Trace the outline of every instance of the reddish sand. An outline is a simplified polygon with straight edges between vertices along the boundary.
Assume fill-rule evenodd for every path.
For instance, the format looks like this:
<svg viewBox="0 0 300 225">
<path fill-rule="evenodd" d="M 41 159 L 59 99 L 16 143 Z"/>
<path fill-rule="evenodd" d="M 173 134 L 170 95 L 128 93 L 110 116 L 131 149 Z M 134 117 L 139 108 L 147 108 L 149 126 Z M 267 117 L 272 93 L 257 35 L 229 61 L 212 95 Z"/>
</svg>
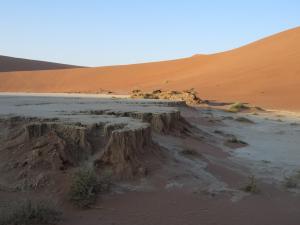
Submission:
<svg viewBox="0 0 300 225">
<path fill-rule="evenodd" d="M 299 208 L 300 204 L 294 196 L 289 196 L 284 193 L 269 189 L 268 193 L 250 196 L 239 202 L 232 202 L 224 196 L 212 197 L 189 193 L 182 191 L 169 191 L 141 193 L 127 193 L 123 195 L 116 195 L 103 199 L 99 202 L 98 209 L 92 210 L 65 212 L 65 221 L 61 224 L 68 225 L 83 225 L 81 224 L 96 225 L 100 224 L 109 225 L 168 225 L 233 225 L 298 225 L 300 219 Z"/>
<path fill-rule="evenodd" d="M 98 92 L 109 90 L 118 93 L 126 93 L 136 88 L 145 90 L 162 89 L 174 89 L 178 90 L 190 88 L 196 88 L 201 98 L 222 101 L 242 101 L 268 108 L 300 111 L 300 75 L 300 26 L 253 43 L 243 47 L 226 52 L 210 55 L 198 55 L 188 58 L 170 61 L 131 65 L 91 68 L 83 68 L 63 70 L 0 73 L 0 91 L 13 92 Z"/>
<path fill-rule="evenodd" d="M 22 71 L 45 70 L 60 69 L 77 68 L 79 67 L 71 65 L 64 64 L 47 62 L 43 61 L 31 60 L 27 59 L 17 58 L 5 56 L 0 56 L 0 72 Z"/>
</svg>

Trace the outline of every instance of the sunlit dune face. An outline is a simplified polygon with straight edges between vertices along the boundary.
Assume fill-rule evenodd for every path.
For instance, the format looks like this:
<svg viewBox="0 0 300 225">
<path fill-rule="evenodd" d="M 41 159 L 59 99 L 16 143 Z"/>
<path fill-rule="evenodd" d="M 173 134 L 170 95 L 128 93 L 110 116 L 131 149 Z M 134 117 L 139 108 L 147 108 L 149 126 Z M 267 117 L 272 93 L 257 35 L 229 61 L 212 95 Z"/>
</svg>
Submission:
<svg viewBox="0 0 300 225">
<path fill-rule="evenodd" d="M 299 90 L 300 84 L 300 28 L 295 28 L 231 51 L 210 55 L 198 55 L 188 58 L 171 61 L 121 66 L 90 68 L 82 68 L 59 70 L 51 70 L 20 72 L 0 72 L 0 91 L 13 92 L 17 91 L 24 92 L 74 92 L 95 93 L 111 91 L 117 93 L 127 93 L 134 89 L 151 90 L 157 89 L 176 90 L 195 88 L 198 92 L 201 98 L 222 101 L 237 101 L 246 102 L 264 107 L 300 111 L 300 94 Z"/>
</svg>

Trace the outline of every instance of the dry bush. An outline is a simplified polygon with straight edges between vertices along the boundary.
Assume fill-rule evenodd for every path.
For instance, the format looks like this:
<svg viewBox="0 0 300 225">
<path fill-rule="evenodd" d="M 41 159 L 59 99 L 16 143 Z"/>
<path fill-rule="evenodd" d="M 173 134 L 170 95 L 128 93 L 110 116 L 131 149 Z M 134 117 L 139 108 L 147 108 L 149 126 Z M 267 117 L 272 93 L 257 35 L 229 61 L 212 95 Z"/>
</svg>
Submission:
<svg viewBox="0 0 300 225">
<path fill-rule="evenodd" d="M 247 145 L 249 144 L 244 141 L 240 140 L 235 137 L 232 137 L 228 139 L 227 142 L 229 143 L 238 144 Z"/>
<path fill-rule="evenodd" d="M 76 206 L 82 208 L 87 208 L 91 206 L 91 205 L 95 203 L 97 195 L 98 182 L 96 174 L 94 170 L 89 168 L 82 168 L 77 171 L 74 174 L 71 181 L 71 184 L 69 192 L 69 197 L 71 202 Z"/>
<path fill-rule="evenodd" d="M 131 98 L 150 99 L 162 99 L 178 101 L 183 101 L 187 103 L 187 104 L 194 105 L 201 104 L 202 100 L 198 97 L 197 92 L 192 88 L 187 90 L 181 91 L 171 90 L 173 91 L 163 91 L 159 89 L 155 90 L 151 92 L 143 92 L 140 90 L 133 90 L 131 96 Z"/>
<path fill-rule="evenodd" d="M 254 193 L 258 193 L 259 191 L 258 187 L 257 186 L 257 182 L 255 176 L 250 176 L 249 179 L 249 181 L 243 189 L 245 192 Z"/>
<path fill-rule="evenodd" d="M 104 171 L 99 177 L 93 168 L 86 168 L 84 167 L 75 172 L 72 178 L 69 193 L 69 198 L 72 203 L 76 206 L 82 208 L 88 208 L 96 202 L 97 194 L 103 192 L 109 191 L 111 184 L 111 178 L 112 174 L 108 171 Z"/>
<path fill-rule="evenodd" d="M 61 219 L 62 214 L 57 208 L 54 204 L 46 201 L 40 201 L 22 200 L 24 201 L 10 203 L 8 206 L 1 210 L 0 215 L 0 225 L 54 225 L 58 223 Z"/>
</svg>

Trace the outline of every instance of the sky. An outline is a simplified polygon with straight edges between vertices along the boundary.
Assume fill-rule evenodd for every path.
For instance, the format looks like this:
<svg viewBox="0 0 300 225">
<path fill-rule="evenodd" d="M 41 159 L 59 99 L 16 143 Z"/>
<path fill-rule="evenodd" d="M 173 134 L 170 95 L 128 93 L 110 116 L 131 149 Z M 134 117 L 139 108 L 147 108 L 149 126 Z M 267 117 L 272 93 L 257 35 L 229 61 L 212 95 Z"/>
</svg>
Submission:
<svg viewBox="0 0 300 225">
<path fill-rule="evenodd" d="M 197 54 L 209 54 L 232 49 L 241 46 L 259 39 L 300 25 L 300 0 L 247 0 L 243 1 L 233 0 L 208 0 L 204 1 L 198 0 L 0 0 L 0 55 L 42 60 L 85 66 L 97 66 L 138 63 L 187 57 Z"/>
</svg>

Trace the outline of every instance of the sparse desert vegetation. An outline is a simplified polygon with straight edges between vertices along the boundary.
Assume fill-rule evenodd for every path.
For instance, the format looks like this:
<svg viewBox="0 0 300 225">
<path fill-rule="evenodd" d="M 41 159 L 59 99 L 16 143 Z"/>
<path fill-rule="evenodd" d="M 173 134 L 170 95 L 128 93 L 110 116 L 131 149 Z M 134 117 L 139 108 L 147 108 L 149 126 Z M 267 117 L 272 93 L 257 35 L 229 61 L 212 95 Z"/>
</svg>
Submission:
<svg viewBox="0 0 300 225">
<path fill-rule="evenodd" d="M 284 182 L 284 186 L 289 189 L 294 189 L 299 187 L 300 183 L 300 171 L 297 171 L 295 174 L 285 178 Z"/>
<path fill-rule="evenodd" d="M 187 90 L 181 91 L 165 91 L 158 89 L 154 90 L 151 92 L 142 92 L 144 91 L 138 89 L 132 91 L 131 98 L 150 99 L 161 99 L 179 101 L 183 101 L 190 105 L 196 105 L 202 103 L 202 101 L 198 96 L 196 91 L 192 88 Z"/>
<path fill-rule="evenodd" d="M 199 152 L 194 149 L 188 148 L 183 149 L 181 152 L 180 150 L 180 154 L 181 154 L 188 157 L 202 157 L 202 156 Z"/>
<path fill-rule="evenodd" d="M 248 145 L 248 143 L 239 139 L 236 137 L 232 137 L 226 140 L 227 143 L 237 144 Z"/>
<path fill-rule="evenodd" d="M 229 112 L 235 113 L 240 112 L 243 110 L 245 110 L 249 109 L 249 106 L 245 105 L 246 104 L 239 102 L 237 102 L 229 106 L 228 111 Z"/>
<path fill-rule="evenodd" d="M 99 191 L 100 186 L 99 188 L 100 182 L 99 184 L 98 178 L 93 168 L 84 167 L 77 170 L 72 177 L 69 193 L 69 197 L 71 202 L 76 206 L 82 208 L 87 208 L 94 204 L 96 201 L 97 195 Z"/>
<path fill-rule="evenodd" d="M 61 220 L 62 212 L 58 210 L 57 206 L 54 203 L 47 201 L 20 200 L 22 201 L 17 201 L 9 203 L 8 205 L 1 209 L 0 214 L 0 225 L 56 225 Z"/>
<path fill-rule="evenodd" d="M 97 173 L 93 167 L 89 167 L 85 166 L 87 167 L 82 167 L 76 170 L 73 175 L 71 181 L 69 193 L 69 198 L 72 203 L 76 206 L 80 208 L 87 208 L 91 207 L 96 202 L 98 194 L 104 193 L 109 191 L 112 184 L 112 172 L 108 169 Z"/>
<path fill-rule="evenodd" d="M 2 1 L 0 5 L 0 139 L 0 225 L 300 225 L 300 27 L 291 28 L 300 24 L 300 1 L 150 1 L 117 1 Z M 268 37 L 261 36 L 275 31 L 281 32 Z M 58 62 L 40 61 L 50 59 Z M 37 57 L 33 61 L 26 57 Z"/>
<path fill-rule="evenodd" d="M 255 176 L 253 174 L 251 177 L 250 175 L 248 182 L 242 189 L 243 190 L 246 192 L 253 193 L 258 193 L 259 191 L 257 184 L 257 180 Z"/>
<path fill-rule="evenodd" d="M 284 186 L 289 189 L 292 188 L 297 188 L 298 184 L 299 180 L 298 182 L 294 177 L 286 177 L 284 182 Z"/>
<path fill-rule="evenodd" d="M 273 168 L 282 166 L 272 156 L 264 153 L 262 158 L 256 150 L 257 143 L 264 146 L 263 140 L 270 137 L 262 125 L 270 125 L 278 130 L 285 130 L 278 138 L 285 137 L 289 132 L 291 120 L 278 123 L 273 119 L 265 120 L 266 115 L 255 117 L 255 123 L 251 123 L 251 115 L 231 115 L 221 110 L 202 104 L 192 107 L 175 100 L 171 101 L 133 99 L 95 99 L 83 100 L 62 98 L 58 99 L 43 97 L 8 98 L 12 102 L 7 104 L 7 98 L 0 98 L 2 108 L 31 115 L 31 108 L 38 105 L 40 110 L 44 110 L 43 115 L 48 115 L 50 109 L 52 118 L 47 119 L 32 117 L 17 116 L 0 118 L 0 138 L 3 144 L 0 148 L 0 156 L 8 163 L 0 168 L 1 174 L 11 181 L 1 184 L 0 194 L 6 195 L 6 193 L 17 195 L 27 192 L 33 195 L 38 191 L 42 195 L 50 192 L 60 201 L 66 221 L 70 221 L 70 213 L 79 212 L 93 215 L 94 211 L 111 208 L 110 202 L 128 195 L 134 198 L 136 191 L 143 190 L 152 195 L 152 190 L 164 191 L 169 188 L 176 193 L 178 188 L 188 187 L 184 190 L 200 189 L 213 194 L 214 198 L 229 196 L 234 198 L 241 193 L 241 184 L 245 179 L 245 170 L 250 170 L 257 160 L 261 167 L 275 173 Z M 257 173 L 243 186 L 243 192 L 258 193 Z M 288 178 L 285 185 L 289 189 L 295 189 L 298 184 L 294 178 Z M 53 104 L 59 103 L 54 113 L 46 102 Z M 150 95 L 160 95 L 162 90 L 154 90 Z M 29 183 L 33 188 L 15 188 Z M 281 179 L 272 188 L 282 187 Z M 274 145 L 272 155 L 279 151 Z M 264 180 L 258 180 L 263 187 Z M 181 92 L 171 92 L 176 96 Z M 134 94 L 141 94 L 138 89 Z M 69 223 L 62 220 L 63 225 Z M 134 206 L 126 203 L 129 208 Z M 244 140 L 249 141 L 249 147 Z M 234 190 L 228 192 L 228 187 Z M 84 208 L 90 210 L 81 212 Z M 61 110 L 66 114 L 60 115 Z"/>
</svg>

